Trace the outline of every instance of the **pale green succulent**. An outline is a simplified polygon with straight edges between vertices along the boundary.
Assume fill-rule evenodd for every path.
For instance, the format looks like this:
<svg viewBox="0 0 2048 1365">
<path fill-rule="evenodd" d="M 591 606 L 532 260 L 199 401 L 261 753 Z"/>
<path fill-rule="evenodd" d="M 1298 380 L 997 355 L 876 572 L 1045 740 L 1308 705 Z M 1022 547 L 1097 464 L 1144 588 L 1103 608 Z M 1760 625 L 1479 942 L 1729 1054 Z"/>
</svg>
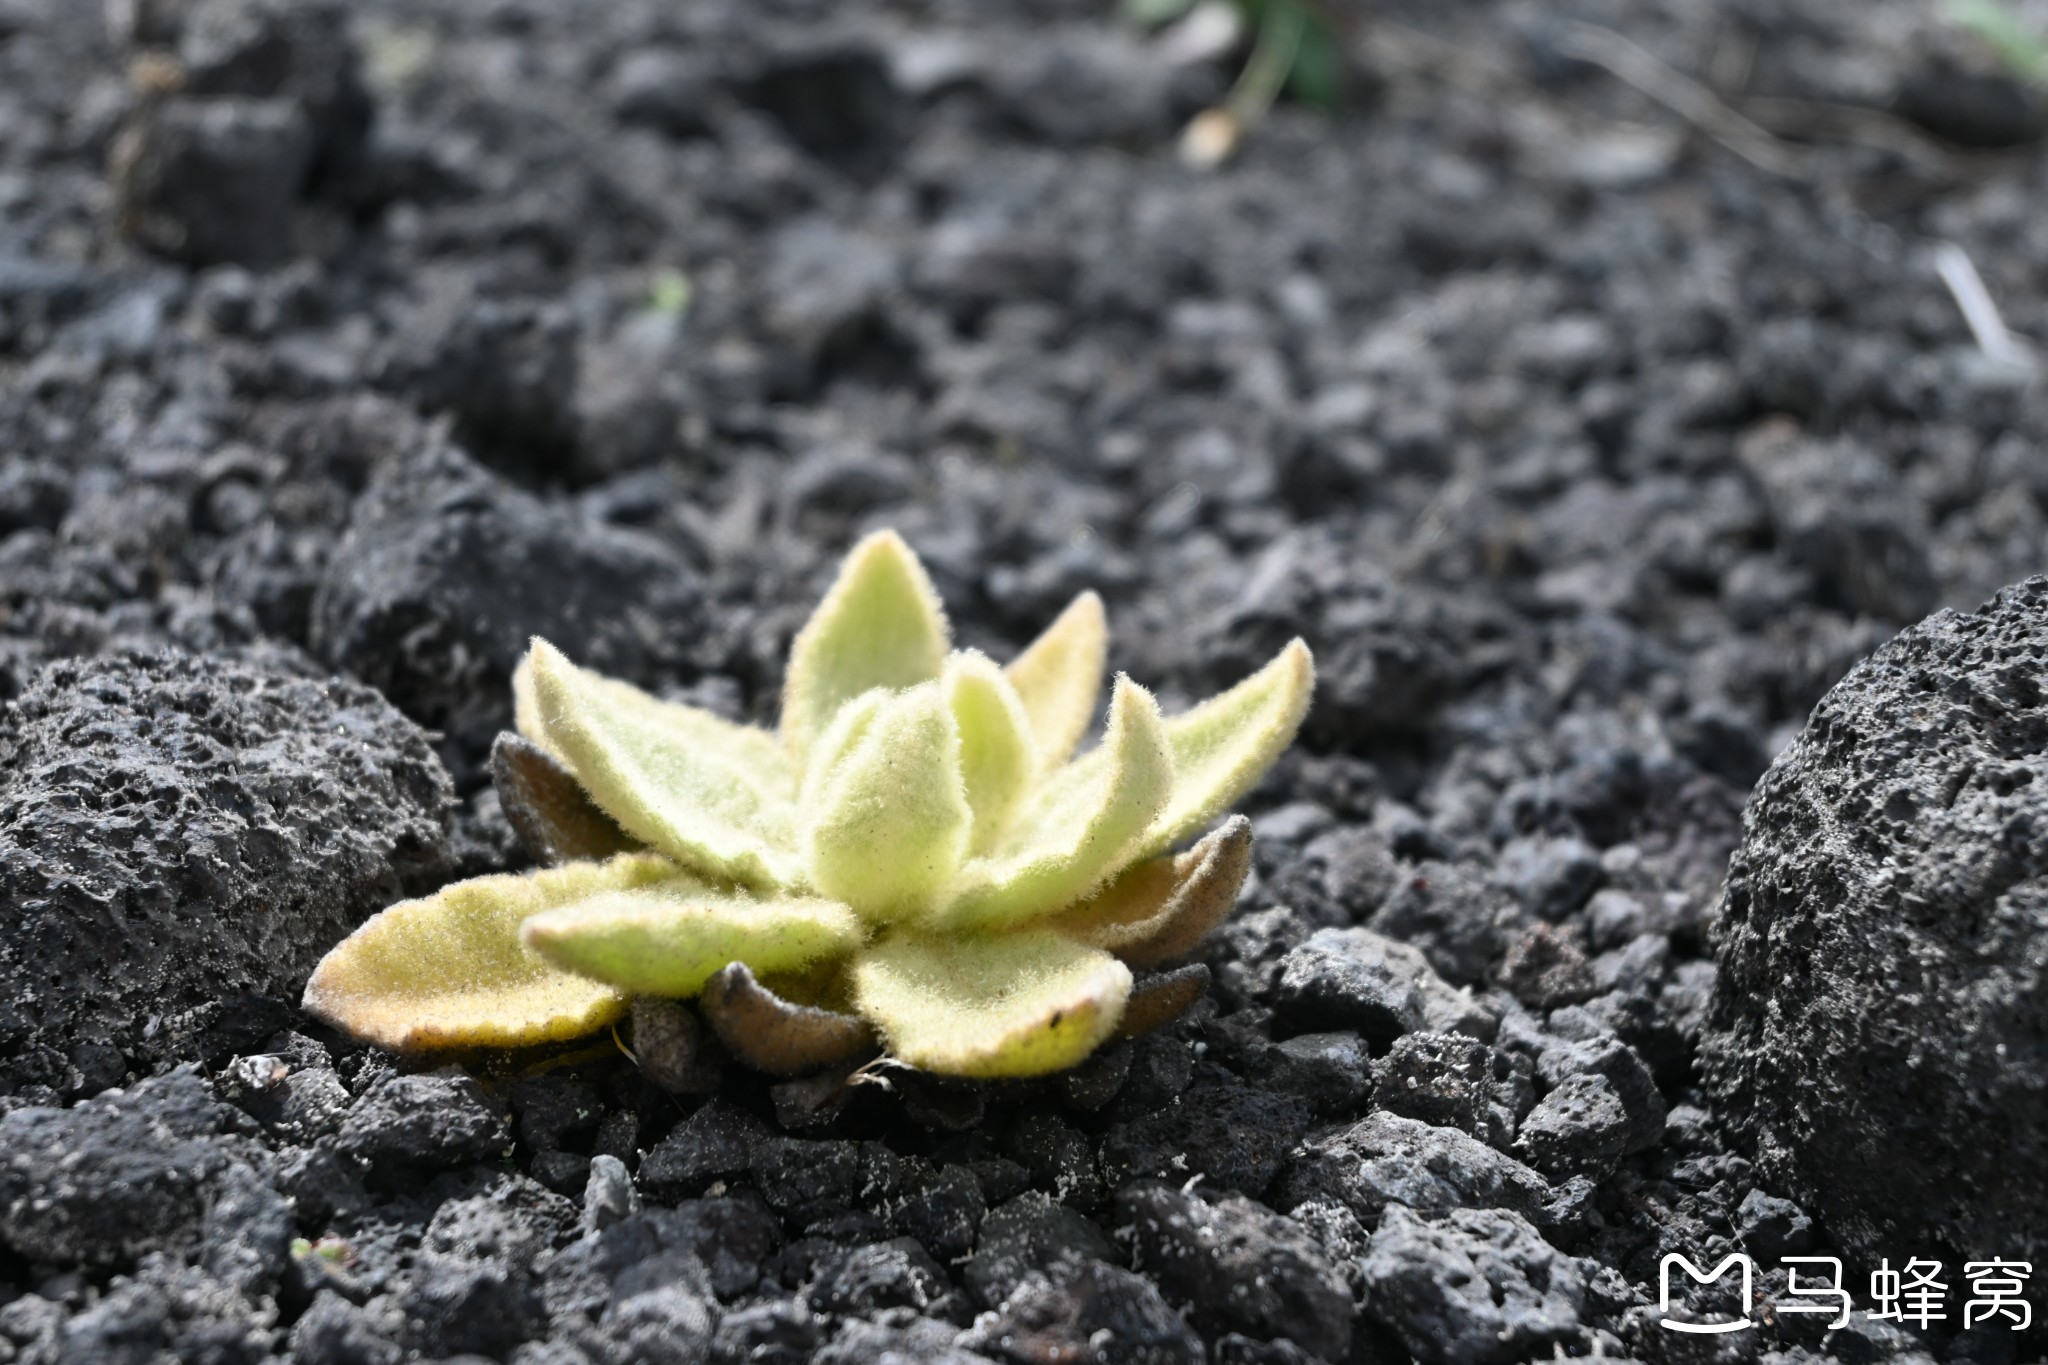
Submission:
<svg viewBox="0 0 2048 1365">
<path fill-rule="evenodd" d="M 1250 861 L 1249 825 L 1239 816 L 1179 854 L 1249 789 L 1294 738 L 1313 690 L 1312 659 L 1298 639 L 1256 675 L 1181 716 L 1164 720 L 1150 693 L 1118 675 L 1101 744 L 1071 758 L 1097 707 L 1107 645 L 1101 602 L 1086 593 L 1007 668 L 950 645 L 947 621 L 920 563 L 896 534 L 863 539 L 792 647 L 779 733 L 746 727 L 581 669 L 538 638 L 514 679 L 517 735 L 502 735 L 492 763 L 508 816 L 552 868 L 469 880 L 381 912 L 326 956 L 307 987 L 306 1007 L 349 1032 L 396 1050 L 539 1043 L 576 1037 L 615 1021 L 633 996 L 691 998 L 741 1059 L 785 1075 L 858 1055 L 878 1038 L 897 1061 L 938 1073 L 977 1077 L 1038 1075 L 1074 1065 L 1110 1037 L 1151 1027 L 1187 1008 L 1207 983 L 1203 968 L 1132 976 L 1187 955 L 1231 908 Z"/>
</svg>

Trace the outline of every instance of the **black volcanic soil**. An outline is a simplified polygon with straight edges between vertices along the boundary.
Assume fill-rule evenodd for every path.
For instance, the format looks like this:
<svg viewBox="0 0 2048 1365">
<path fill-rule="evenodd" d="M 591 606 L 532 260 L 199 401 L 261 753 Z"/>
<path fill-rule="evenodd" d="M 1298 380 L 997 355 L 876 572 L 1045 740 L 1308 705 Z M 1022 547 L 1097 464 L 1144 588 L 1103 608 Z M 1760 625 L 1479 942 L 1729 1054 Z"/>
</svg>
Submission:
<svg viewBox="0 0 2048 1365">
<path fill-rule="evenodd" d="M 1215 173 L 1180 163 L 1179 129 L 1230 85 L 1232 57 L 1181 64 L 1104 2 L 937 0 L 368 0 L 0 0 L 0 698 L 0 1311 L 0 1361 L 786 1361 L 1499 1362 L 1564 1355 L 1731 1361 L 2011 1359 L 2011 1342 L 1775 1315 L 1732 1337 L 1684 1338 L 1656 1326 L 1660 1257 L 1776 1259 L 1833 1244 L 1744 1154 L 1693 1065 L 1715 978 L 1711 925 L 1749 789 L 1831 685 L 1903 626 L 2048 568 L 2048 401 L 2027 363 L 1981 349 L 1932 262 L 1959 246 L 2020 335 L 2048 335 L 2041 101 L 1919 4 L 1773 0 L 1334 4 L 1352 69 L 1341 110 L 1279 107 Z M 393 896 L 525 862 L 484 772 L 519 649 L 538 631 L 594 667 L 743 716 L 771 714 L 787 641 L 850 541 L 893 524 L 924 556 L 967 643 L 1008 652 L 1085 587 L 1109 600 L 1114 664 L 1179 706 L 1243 674 L 1298 632 L 1323 672 L 1304 740 L 1251 799 L 1259 862 L 1243 907 L 1208 950 L 1213 1002 L 1173 1029 L 1047 1082 L 976 1090 L 905 1079 L 810 1118 L 734 1067 L 711 1099 L 657 1089 L 612 1045 L 421 1072 L 321 1029 L 295 1003 L 324 943 Z M 1688 123 L 1615 73 L 1708 113 Z"/>
</svg>

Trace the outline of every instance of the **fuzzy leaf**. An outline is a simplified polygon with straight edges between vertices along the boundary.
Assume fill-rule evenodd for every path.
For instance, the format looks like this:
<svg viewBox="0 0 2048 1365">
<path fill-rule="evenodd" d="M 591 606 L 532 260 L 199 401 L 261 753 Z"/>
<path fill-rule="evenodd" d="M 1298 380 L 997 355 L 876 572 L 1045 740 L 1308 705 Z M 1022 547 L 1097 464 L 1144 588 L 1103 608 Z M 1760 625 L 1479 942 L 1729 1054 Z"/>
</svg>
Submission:
<svg viewBox="0 0 2048 1365">
<path fill-rule="evenodd" d="M 850 952 L 861 940 L 861 926 L 847 906 L 811 897 L 759 897 L 711 889 L 690 878 L 602 895 L 527 919 L 521 930 L 526 945 L 557 966 L 636 994 L 681 997 L 695 996 L 713 974 L 735 960 L 764 972 L 797 971 L 815 962 Z"/>
<path fill-rule="evenodd" d="M 1116 1029 L 1132 986 L 1130 970 L 1112 956 L 1045 931 L 1028 931 L 985 939 L 931 938 L 905 934 L 884 941 L 856 957 L 852 971 L 856 999 L 863 1014 L 878 1026 L 896 1057 L 911 1065 L 938 1074 L 980 1078 L 1033 1076 L 1061 1070 L 1083 1060 Z"/>
<path fill-rule="evenodd" d="M 1156 704 L 1149 693 L 1119 674 L 1113 690 L 1106 736 L 1092 763 L 1069 765 L 1050 780 L 1001 854 L 974 860 L 963 872 L 959 890 L 941 917 L 945 928 L 957 932 L 1007 927 L 1055 911 L 1087 896 L 1130 860 L 1129 848 L 1153 823 L 1173 791 L 1173 767 Z"/>
<path fill-rule="evenodd" d="M 603 859 L 639 846 L 597 807 L 560 760 L 532 741 L 511 732 L 501 732 L 493 743 L 489 769 L 505 815 L 526 848 L 537 859 L 551 865 L 579 859 Z"/>
<path fill-rule="evenodd" d="M 1164 723 L 1176 774 L 1172 798 L 1140 844 L 1138 857 L 1170 851 L 1206 827 L 1250 790 L 1292 742 L 1306 714 L 1314 686 L 1313 659 L 1305 643 L 1296 638 L 1259 672 L 1227 691 Z"/>
<path fill-rule="evenodd" d="M 1137 1038 L 1177 1020 L 1206 994 L 1211 983 L 1211 972 L 1206 964 L 1194 963 L 1170 971 L 1151 973 L 1135 980 L 1125 1011 L 1113 1036 L 1123 1039 Z"/>
<path fill-rule="evenodd" d="M 1054 768 L 1069 759 L 1093 720 L 1102 684 L 1107 656 L 1107 622 L 1101 598 L 1092 591 L 1081 593 L 1035 641 L 1006 666 L 1005 672 L 1024 704 L 1044 769 Z"/>
<path fill-rule="evenodd" d="M 519 1046 L 576 1038 L 615 1020 L 625 1011 L 625 997 L 605 985 L 559 970 L 523 946 L 519 927 L 530 916 L 601 894 L 644 887 L 681 875 L 674 863 L 650 854 L 628 854 L 603 863 L 579 862 L 524 875 L 493 875 L 456 883 L 424 898 L 400 902 L 367 920 L 323 958 L 305 989 L 304 1008 L 354 1036 L 400 1052 L 478 1046 Z"/>
<path fill-rule="evenodd" d="M 642 842 L 711 877 L 765 889 L 789 886 L 795 880 L 793 782 L 787 760 L 772 736 L 685 705 L 661 701 L 631 686 L 576 667 L 548 642 L 536 639 L 529 654 L 538 725 L 596 805 Z"/>
<path fill-rule="evenodd" d="M 862 539 L 847 556 L 832 587 L 793 642 L 784 692 L 780 730 L 790 753 L 800 762 L 843 705 L 874 688 L 904 689 L 939 677 L 949 651 L 949 632 L 941 604 L 921 564 L 896 532 L 882 531 Z"/>
<path fill-rule="evenodd" d="M 1016 692 L 1000 670 L 984 655 L 970 651 L 953 656 L 945 678 L 953 720 L 960 736 L 962 776 L 973 822 L 970 846 L 977 853 L 992 848 L 1007 829 L 1015 809 L 1037 775 L 1038 763 L 1028 716 Z"/>
<path fill-rule="evenodd" d="M 799 791 L 798 812 L 811 812 L 819 809 L 843 762 L 865 736 L 895 694 L 876 688 L 842 707 L 829 726 L 814 743 L 804 770 Z"/>
<path fill-rule="evenodd" d="M 540 709 L 534 686 L 532 653 L 530 648 L 515 667 L 511 680 L 514 702 L 514 729 L 520 735 L 554 755 L 541 721 Z"/>
<path fill-rule="evenodd" d="M 1134 967 L 1151 967 L 1189 954 L 1230 914 L 1251 864 L 1253 842 L 1249 820 L 1236 815 L 1184 853 L 1153 858 L 1128 869 L 1092 898 L 1059 915 L 1051 926 L 1085 943 L 1110 951 Z"/>
<path fill-rule="evenodd" d="M 875 1046 L 870 1024 L 860 1017 L 791 1001 L 761 983 L 746 964 L 736 961 L 712 976 L 699 999 L 700 1011 L 729 1050 L 749 1066 L 775 1075 L 794 1076 L 846 1061 Z"/>
<path fill-rule="evenodd" d="M 853 906 L 864 919 L 881 922 L 923 916 L 935 905 L 966 857 L 972 817 L 961 775 L 960 739 L 941 685 L 934 681 L 888 697 L 832 765 L 832 771 L 806 808 L 805 855 L 811 883 L 818 891 Z"/>
</svg>

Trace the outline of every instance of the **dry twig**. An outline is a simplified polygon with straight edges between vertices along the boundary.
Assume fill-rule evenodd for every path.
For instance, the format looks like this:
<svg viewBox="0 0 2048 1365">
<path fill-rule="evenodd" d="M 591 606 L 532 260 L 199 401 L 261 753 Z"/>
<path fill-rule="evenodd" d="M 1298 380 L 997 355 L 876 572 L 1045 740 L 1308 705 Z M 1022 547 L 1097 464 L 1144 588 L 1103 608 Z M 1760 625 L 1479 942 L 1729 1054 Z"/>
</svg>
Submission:
<svg viewBox="0 0 2048 1365">
<path fill-rule="evenodd" d="M 1682 117 L 1734 153 L 1767 172 L 1789 178 L 1804 178 L 1806 166 L 1791 146 L 1732 108 L 1703 84 L 1673 68 L 1619 33 L 1590 23 L 1573 23 L 1559 46 L 1568 55 L 1596 64 Z"/>
</svg>

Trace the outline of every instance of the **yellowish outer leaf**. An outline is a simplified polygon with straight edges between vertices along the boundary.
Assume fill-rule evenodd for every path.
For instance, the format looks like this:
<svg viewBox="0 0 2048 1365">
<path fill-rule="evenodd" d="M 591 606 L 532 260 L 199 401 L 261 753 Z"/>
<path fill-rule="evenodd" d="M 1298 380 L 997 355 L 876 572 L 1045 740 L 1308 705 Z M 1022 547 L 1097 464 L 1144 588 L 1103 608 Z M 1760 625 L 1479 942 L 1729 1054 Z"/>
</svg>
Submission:
<svg viewBox="0 0 2048 1365">
<path fill-rule="evenodd" d="M 950 884 L 967 854 L 972 818 L 961 774 L 961 742 L 942 685 L 933 681 L 888 697 L 841 755 L 805 810 L 804 854 L 811 887 L 852 907 L 872 923 L 919 917 L 930 911 Z"/>
<path fill-rule="evenodd" d="M 671 732 L 678 742 L 701 744 L 733 763 L 748 768 L 750 781 L 767 792 L 788 799 L 795 789 L 796 773 L 775 733 L 758 727 L 735 722 L 693 705 L 662 700 L 627 682 L 579 666 L 580 677 L 594 695 L 607 699 L 614 707 L 633 710 L 648 717 L 650 722 Z M 531 706 L 542 742 L 548 729 L 540 715 L 538 694 L 534 682 L 535 647 L 549 643 L 535 636 L 514 675 L 516 727 L 522 704 Z M 518 692 L 522 675 L 531 699 L 522 703 Z"/>
<path fill-rule="evenodd" d="M 960 737 L 962 777 L 973 820 L 970 848 L 982 853 L 993 847 L 1007 829 L 1014 812 L 1037 776 L 1038 759 L 1026 710 L 1001 669 L 978 651 L 957 652 L 949 662 L 945 679 L 952 715 Z"/>
<path fill-rule="evenodd" d="M 764 973 L 798 970 L 824 958 L 845 955 L 861 942 L 861 926 L 847 906 L 811 897 L 755 898 L 743 893 L 719 892 L 687 879 L 601 895 L 526 919 L 520 931 L 525 944 L 554 965 L 637 995 L 693 997 L 713 974 L 736 960 Z"/>
<path fill-rule="evenodd" d="M 401 1052 L 479 1046 L 520 1046 L 576 1038 L 612 1022 L 625 1010 L 625 998 L 605 985 L 560 971 L 521 945 L 520 924 L 530 916 L 604 892 L 642 887 L 682 875 L 673 862 L 651 854 L 625 854 L 605 862 L 576 862 L 524 875 L 493 875 L 455 883 L 427 897 L 401 902 L 370 918 L 323 958 L 305 989 L 305 1009 L 355 1037 Z"/>
<path fill-rule="evenodd" d="M 1108 954 L 1046 931 L 1026 931 L 989 938 L 940 938 L 901 933 L 861 952 L 851 969 L 858 1008 L 881 1030 L 894 1056 L 911 1065 L 938 1074 L 977 1078 L 1025 1077 L 1058 1071 L 1079 1063 L 1115 1031 L 1132 987 L 1131 970 Z"/>
<path fill-rule="evenodd" d="M 784 888 L 795 882 L 793 781 L 786 757 L 768 733 L 737 725 L 693 707 L 661 701 L 625 683 L 578 668 L 548 642 L 536 638 L 528 655 L 542 733 L 595 803 L 636 839 L 706 875 L 762 889 Z"/>
<path fill-rule="evenodd" d="M 1038 638 L 1006 666 L 1005 672 L 1025 707 L 1043 768 L 1052 769 L 1070 758 L 1093 720 L 1105 672 L 1107 653 L 1107 623 L 1103 604 L 1096 592 L 1082 592 Z"/>
<path fill-rule="evenodd" d="M 1078 940 L 1110 951 L 1134 967 L 1150 967 L 1191 953 L 1231 912 L 1252 862 L 1251 822 L 1239 814 L 1181 854 L 1153 858 L 1128 869 L 1091 898 L 1061 913 L 1050 925 Z"/>
<path fill-rule="evenodd" d="M 1071 765 L 1050 779 L 1002 853 L 973 860 L 964 871 L 954 898 L 937 922 L 951 932 L 1000 929 L 1051 913 L 1086 897 L 1131 860 L 1130 849 L 1155 820 L 1174 790 L 1173 766 L 1158 710 L 1151 694 L 1119 674 L 1113 688 L 1106 736 L 1092 763 Z"/>
<path fill-rule="evenodd" d="M 939 677 L 949 650 L 949 630 L 939 599 L 916 556 L 895 531 L 882 531 L 863 538 L 847 556 L 835 581 L 793 643 L 786 678 L 781 719 L 782 738 L 799 764 L 842 706 L 873 688 L 904 689 Z"/>
<path fill-rule="evenodd" d="M 1147 857 L 1173 849 L 1206 827 L 1250 790 L 1293 741 L 1309 708 L 1314 686 L 1314 662 L 1306 644 L 1297 637 L 1258 672 L 1227 691 L 1164 723 L 1173 756 L 1175 779 L 1172 798 L 1133 854 Z"/>
</svg>

